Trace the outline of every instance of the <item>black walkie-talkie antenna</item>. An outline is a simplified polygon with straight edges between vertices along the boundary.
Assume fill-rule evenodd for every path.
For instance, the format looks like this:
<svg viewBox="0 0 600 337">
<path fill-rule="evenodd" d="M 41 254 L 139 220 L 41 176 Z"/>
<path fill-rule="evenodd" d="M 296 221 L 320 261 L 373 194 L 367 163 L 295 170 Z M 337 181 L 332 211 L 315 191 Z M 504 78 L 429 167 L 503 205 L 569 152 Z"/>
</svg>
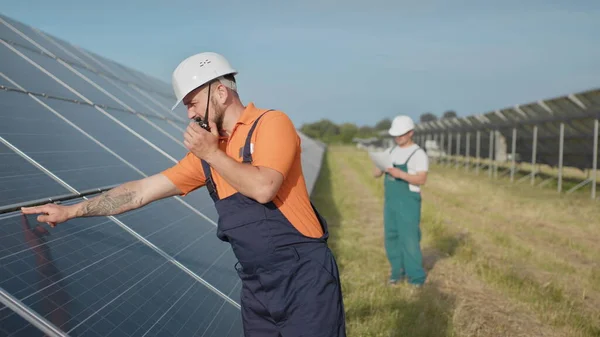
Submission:
<svg viewBox="0 0 600 337">
<path fill-rule="evenodd" d="M 208 93 L 207 102 L 204 119 L 200 118 L 201 117 L 196 117 L 195 120 L 201 127 L 210 132 L 210 127 L 208 123 L 209 106 L 210 100 L 211 84 L 209 81 L 208 88 Z"/>
</svg>

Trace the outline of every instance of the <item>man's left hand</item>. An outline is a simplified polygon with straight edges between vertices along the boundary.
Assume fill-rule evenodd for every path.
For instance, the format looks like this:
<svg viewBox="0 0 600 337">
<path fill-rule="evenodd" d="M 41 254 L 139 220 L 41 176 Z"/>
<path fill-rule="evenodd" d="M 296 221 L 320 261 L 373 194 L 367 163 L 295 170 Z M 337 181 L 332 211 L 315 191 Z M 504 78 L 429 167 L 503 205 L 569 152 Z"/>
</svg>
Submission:
<svg viewBox="0 0 600 337">
<path fill-rule="evenodd" d="M 401 179 L 405 179 L 405 175 L 406 173 L 398 168 L 394 167 L 387 169 L 387 173 L 388 173 L 394 177 L 397 178 Z"/>
<path fill-rule="evenodd" d="M 184 135 L 184 144 L 187 149 L 200 159 L 205 159 L 215 152 L 219 150 L 218 143 L 218 133 L 216 125 L 213 123 L 209 122 L 210 132 L 202 128 L 195 121 L 189 122 L 189 124 Z"/>
</svg>

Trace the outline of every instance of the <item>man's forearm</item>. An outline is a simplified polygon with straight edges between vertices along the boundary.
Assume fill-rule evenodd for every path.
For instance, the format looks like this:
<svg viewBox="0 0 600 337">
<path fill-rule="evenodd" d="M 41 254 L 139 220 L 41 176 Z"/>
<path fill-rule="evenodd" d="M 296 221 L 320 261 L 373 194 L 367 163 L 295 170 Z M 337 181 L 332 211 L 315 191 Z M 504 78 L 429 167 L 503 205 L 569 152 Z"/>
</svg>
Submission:
<svg viewBox="0 0 600 337">
<path fill-rule="evenodd" d="M 135 182 L 128 182 L 104 193 L 98 196 L 75 205 L 71 206 L 71 217 L 80 217 L 103 216 L 116 215 L 137 208 L 143 204 L 143 200 L 135 188 Z"/>
<path fill-rule="evenodd" d="M 425 183 L 425 179 L 423 176 L 415 175 L 411 175 L 407 173 L 401 178 L 413 185 L 422 185 Z"/>
<path fill-rule="evenodd" d="M 412 175 L 404 171 L 398 170 L 394 170 L 393 173 L 387 172 L 396 178 L 398 178 L 404 180 L 413 185 L 421 185 L 425 184 L 426 180 L 426 176 L 421 174 L 422 175 Z"/>
<path fill-rule="evenodd" d="M 252 198 L 257 199 L 261 192 L 261 188 L 266 186 L 269 182 L 263 181 L 263 177 L 260 173 L 260 168 L 250 165 L 243 164 L 236 161 L 221 150 L 217 150 L 211 155 L 205 159 L 213 169 L 215 169 L 235 190 L 244 195 Z"/>
</svg>

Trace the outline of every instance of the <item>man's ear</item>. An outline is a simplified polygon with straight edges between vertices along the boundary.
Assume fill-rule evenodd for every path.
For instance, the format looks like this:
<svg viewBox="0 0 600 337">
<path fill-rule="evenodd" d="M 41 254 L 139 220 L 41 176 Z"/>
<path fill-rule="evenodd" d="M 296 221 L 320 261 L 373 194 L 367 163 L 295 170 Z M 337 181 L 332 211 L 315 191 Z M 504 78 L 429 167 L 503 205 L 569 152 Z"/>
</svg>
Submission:
<svg viewBox="0 0 600 337">
<path fill-rule="evenodd" d="M 228 99 L 230 94 L 227 87 L 221 83 L 217 82 L 217 86 L 215 91 L 216 95 L 215 95 L 217 99 L 218 103 L 222 105 L 226 103 Z"/>
</svg>

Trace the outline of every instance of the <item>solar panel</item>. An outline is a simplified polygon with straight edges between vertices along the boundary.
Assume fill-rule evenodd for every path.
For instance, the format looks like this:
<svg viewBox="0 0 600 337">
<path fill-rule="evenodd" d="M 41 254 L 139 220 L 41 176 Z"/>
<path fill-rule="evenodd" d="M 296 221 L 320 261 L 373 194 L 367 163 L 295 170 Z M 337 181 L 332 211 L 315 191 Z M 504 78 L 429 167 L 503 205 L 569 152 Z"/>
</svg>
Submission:
<svg viewBox="0 0 600 337">
<path fill-rule="evenodd" d="M 28 96 L 0 90 L 0 134 L 5 140 L 48 169 L 53 172 L 71 186 L 83 190 L 95 187 L 112 185 L 144 177 L 111 154 L 46 109 Z M 23 111 L 28 113 L 17 113 Z"/>
<path fill-rule="evenodd" d="M 559 166 L 560 162 L 559 154 L 561 127 L 563 134 L 563 154 L 562 165 L 583 169 L 593 168 L 593 151 L 594 121 L 600 117 L 600 89 L 594 89 L 570 95 L 516 106 L 486 113 L 481 115 L 464 117 L 417 124 L 415 134 L 432 138 L 433 134 L 438 134 L 438 139 L 444 138 L 447 146 L 449 135 L 456 141 L 457 134 L 461 134 L 462 141 L 457 153 L 455 145 L 451 147 L 449 154 L 466 155 L 465 137 L 467 132 L 471 134 L 469 154 L 473 156 L 475 152 L 473 136 L 479 130 L 481 135 L 481 157 L 487 158 L 489 154 L 490 131 L 497 131 L 506 140 L 507 152 L 511 152 L 513 129 L 516 129 L 516 152 L 517 161 L 531 162 L 533 158 L 534 134 L 536 128 L 536 163 Z M 449 148 L 443 147 L 447 152 Z"/>
<path fill-rule="evenodd" d="M 68 193 L 68 190 L 37 168 L 28 162 L 4 144 L 0 143 L 0 160 L 2 164 L 0 166 L 0 205 L 8 205 L 33 200 L 50 197 L 62 194 Z"/>
<path fill-rule="evenodd" d="M 117 223 L 106 218 L 88 218 L 71 221 L 69 226 L 58 227 L 50 233 L 27 216 L 15 215 L 0 220 L 2 248 L 0 258 L 3 278 L 0 286 L 69 335 L 136 336 L 156 330 L 174 320 L 182 335 L 192 335 L 197 331 L 207 329 L 212 321 L 213 315 L 225 305 L 233 306 L 204 286 L 159 253 L 121 228 Z M 10 318 L 10 314 L 2 314 L 5 319 Z M 195 309 L 203 314 L 193 315 Z"/>
<path fill-rule="evenodd" d="M 215 234 L 218 217 L 213 203 L 205 189 L 199 189 L 182 198 L 169 198 L 115 217 L 78 218 L 52 229 L 37 223 L 34 216 L 23 216 L 17 211 L 21 203 L 34 202 L 39 204 L 51 201 L 74 203 L 118 184 L 158 173 L 181 159 L 187 153 L 181 139 L 187 123 L 185 111 L 181 106 L 174 113 L 169 110 L 175 99 L 168 84 L 10 19 L 0 14 L 0 146 L 0 308 L 0 334 L 11 336 L 62 336 L 242 336 L 242 326 L 239 307 L 240 282 L 234 267 L 236 260 L 229 245 L 218 240 Z M 302 143 L 302 163 L 309 192 L 314 188 L 325 146 L 299 133 Z"/>
</svg>

